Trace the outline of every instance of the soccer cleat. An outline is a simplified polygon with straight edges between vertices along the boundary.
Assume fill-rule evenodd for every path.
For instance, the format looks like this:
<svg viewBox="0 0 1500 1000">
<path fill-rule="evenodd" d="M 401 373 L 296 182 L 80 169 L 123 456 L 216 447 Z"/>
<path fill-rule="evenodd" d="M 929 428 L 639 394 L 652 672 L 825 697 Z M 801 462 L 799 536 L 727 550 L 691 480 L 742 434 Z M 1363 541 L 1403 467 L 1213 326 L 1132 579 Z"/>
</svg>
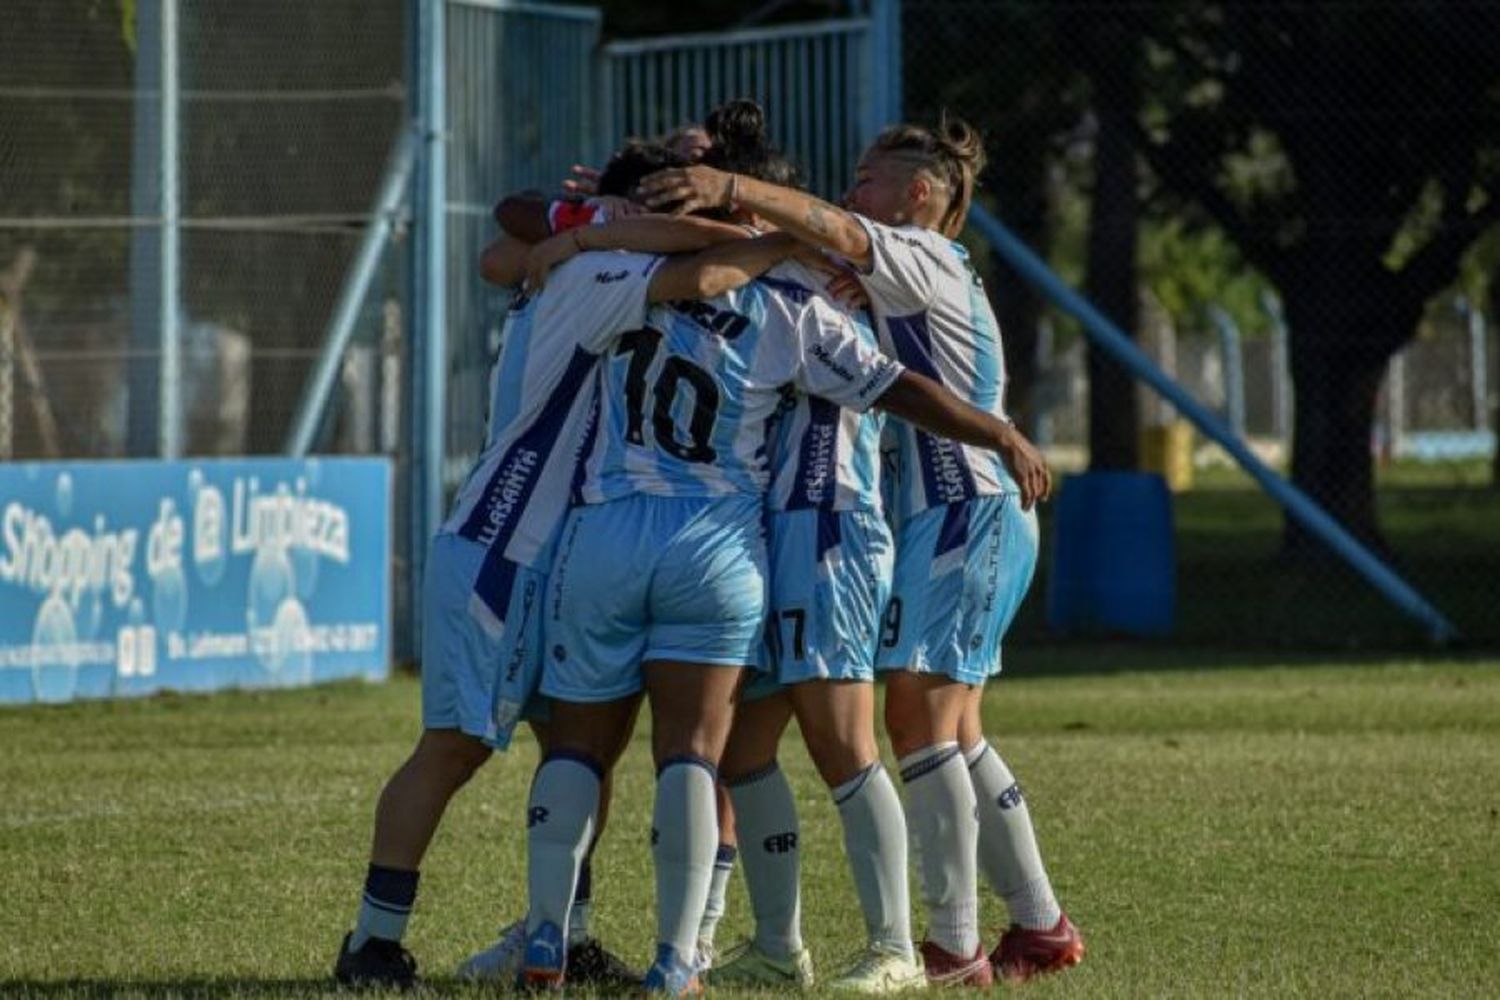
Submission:
<svg viewBox="0 0 1500 1000">
<path fill-rule="evenodd" d="M 1058 971 L 1079 963 L 1086 954 L 1082 936 L 1064 913 L 1051 929 L 1027 929 L 1014 924 L 1004 933 L 990 957 L 996 975 L 1008 982 L 1023 982 L 1035 976 Z"/>
<path fill-rule="evenodd" d="M 597 939 L 591 937 L 569 946 L 567 952 L 567 976 L 569 984 L 597 987 L 605 991 L 617 991 L 641 986 L 641 976 L 633 970 L 621 959 L 605 949 Z"/>
<path fill-rule="evenodd" d="M 724 962 L 710 969 L 703 977 L 706 986 L 717 987 L 725 986 L 736 987 L 784 989 L 808 989 L 815 983 L 811 955 L 805 947 L 788 958 L 776 958 L 765 953 L 752 941 L 745 941 L 726 954 Z"/>
<path fill-rule="evenodd" d="M 696 996 L 702 994 L 703 987 L 694 964 L 684 961 L 672 945 L 660 942 L 655 960 L 645 974 L 642 984 L 643 991 L 650 994 L 661 993 L 671 997 Z"/>
<path fill-rule="evenodd" d="M 696 944 L 694 959 L 694 967 L 696 972 L 701 975 L 709 970 L 717 960 L 717 951 L 711 939 L 699 938 Z"/>
<path fill-rule="evenodd" d="M 566 968 L 567 950 L 561 929 L 552 921 L 543 921 L 526 939 L 517 985 L 523 989 L 560 989 L 563 985 Z"/>
<path fill-rule="evenodd" d="M 343 986 L 358 989 L 387 989 L 408 990 L 414 985 L 416 977 L 416 960 L 398 941 L 370 937 L 357 951 L 349 951 L 352 934 L 346 934 L 340 948 L 334 971 L 335 981 Z"/>
<path fill-rule="evenodd" d="M 525 920 L 519 920 L 502 929 L 496 943 L 468 958 L 457 968 L 456 977 L 462 980 L 473 982 L 515 982 L 520 971 L 526 943 Z"/>
<path fill-rule="evenodd" d="M 879 945 L 870 945 L 849 969 L 827 984 L 830 990 L 870 995 L 902 992 L 919 988 L 924 984 L 924 972 L 921 965 L 898 950 Z"/>
<path fill-rule="evenodd" d="M 928 985 L 936 987 L 962 987 L 987 988 L 993 985 L 994 974 L 989 957 L 985 955 L 981 944 L 972 957 L 964 958 L 950 953 L 932 941 L 924 941 L 920 948 L 925 973 Z"/>
</svg>

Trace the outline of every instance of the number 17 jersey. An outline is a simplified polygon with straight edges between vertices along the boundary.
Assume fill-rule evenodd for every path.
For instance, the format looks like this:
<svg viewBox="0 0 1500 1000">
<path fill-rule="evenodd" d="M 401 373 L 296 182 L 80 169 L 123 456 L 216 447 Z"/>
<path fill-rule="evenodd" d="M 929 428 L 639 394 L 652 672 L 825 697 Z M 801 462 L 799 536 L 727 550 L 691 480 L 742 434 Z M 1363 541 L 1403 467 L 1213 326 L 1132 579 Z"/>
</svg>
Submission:
<svg viewBox="0 0 1500 1000">
<path fill-rule="evenodd" d="M 597 436 L 586 460 L 581 496 L 584 503 L 596 504 L 639 493 L 683 498 L 766 493 L 769 481 L 767 426 L 788 386 L 859 412 L 868 408 L 898 378 L 903 368 L 859 336 L 847 316 L 815 294 L 817 277 L 800 264 L 779 264 L 766 277 L 714 299 L 672 303 L 651 309 L 644 328 L 622 335 L 602 372 L 602 412 Z"/>
</svg>

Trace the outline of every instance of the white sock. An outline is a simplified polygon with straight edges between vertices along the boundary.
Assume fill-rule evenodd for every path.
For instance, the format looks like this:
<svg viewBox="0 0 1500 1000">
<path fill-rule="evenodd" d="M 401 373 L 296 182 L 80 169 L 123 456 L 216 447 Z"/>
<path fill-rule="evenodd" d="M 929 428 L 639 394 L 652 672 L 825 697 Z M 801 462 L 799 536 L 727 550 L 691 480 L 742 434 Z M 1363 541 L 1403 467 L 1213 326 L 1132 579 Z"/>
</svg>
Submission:
<svg viewBox="0 0 1500 1000">
<path fill-rule="evenodd" d="M 713 872 L 718 837 L 715 792 L 715 768 L 700 758 L 683 756 L 667 760 L 658 773 L 652 835 L 656 875 L 658 922 L 658 943 L 671 945 L 683 962 L 692 962 L 695 951 L 696 936 L 704 913 Z"/>
<path fill-rule="evenodd" d="M 738 849 L 733 845 L 720 843 L 717 848 L 707 901 L 697 936 L 698 946 L 713 946 L 717 925 L 725 913 L 727 886 L 734 869 Z"/>
<path fill-rule="evenodd" d="M 601 772 L 596 763 L 577 756 L 549 755 L 540 765 L 533 782 L 527 812 L 528 836 L 528 877 L 529 907 L 527 919 L 528 934 L 547 921 L 553 922 L 566 936 L 579 870 L 595 831 Z"/>
<path fill-rule="evenodd" d="M 956 742 L 929 746 L 900 759 L 901 775 L 907 791 L 907 821 L 918 858 L 923 898 L 929 913 L 928 939 L 952 954 L 968 959 L 978 951 L 976 851 L 978 832 L 973 788 Z"/>
<path fill-rule="evenodd" d="M 1058 923 L 1061 913 L 1041 858 L 1029 812 L 1019 784 L 1001 758 L 986 741 L 982 741 L 964 753 L 978 805 L 979 821 L 978 862 L 992 888 L 1005 900 L 1012 922 L 1031 929 L 1050 929 Z"/>
<path fill-rule="evenodd" d="M 764 769 L 727 786 L 734 808 L 746 882 L 755 919 L 755 942 L 760 951 L 775 958 L 789 958 L 803 950 L 800 929 L 800 832 L 794 798 L 784 773 L 774 761 Z"/>
<path fill-rule="evenodd" d="M 912 958 L 909 891 L 907 871 L 907 829 L 900 799 L 884 767 L 878 760 L 850 780 L 831 791 L 843 825 L 845 849 L 865 919 L 869 944 Z"/>
</svg>

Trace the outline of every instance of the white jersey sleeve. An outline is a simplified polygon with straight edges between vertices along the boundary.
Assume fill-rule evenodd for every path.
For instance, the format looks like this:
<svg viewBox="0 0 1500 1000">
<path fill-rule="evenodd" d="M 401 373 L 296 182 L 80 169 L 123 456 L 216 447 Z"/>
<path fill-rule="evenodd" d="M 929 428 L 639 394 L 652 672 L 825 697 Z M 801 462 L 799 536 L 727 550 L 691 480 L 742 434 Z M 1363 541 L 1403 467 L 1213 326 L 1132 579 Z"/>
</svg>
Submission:
<svg viewBox="0 0 1500 1000">
<path fill-rule="evenodd" d="M 859 412 L 865 411 L 891 386 L 904 370 L 903 366 L 882 353 L 862 338 L 848 316 L 819 297 L 814 295 L 805 303 L 796 319 L 795 333 L 798 356 L 794 382 L 801 391 Z"/>
<path fill-rule="evenodd" d="M 875 296 L 897 312 L 916 312 L 929 306 L 938 294 L 943 281 L 963 276 L 956 271 L 949 241 L 936 232 L 915 226 L 894 227 L 877 222 L 856 214 L 854 218 L 865 231 L 869 240 L 872 258 L 870 269 L 860 273 L 861 280 Z"/>
<path fill-rule="evenodd" d="M 645 326 L 651 278 L 662 257 L 644 254 L 617 252 L 589 252 L 576 255 L 558 267 L 538 301 L 535 328 L 550 335 L 576 337 L 579 348 L 599 354 L 618 334 Z"/>
</svg>

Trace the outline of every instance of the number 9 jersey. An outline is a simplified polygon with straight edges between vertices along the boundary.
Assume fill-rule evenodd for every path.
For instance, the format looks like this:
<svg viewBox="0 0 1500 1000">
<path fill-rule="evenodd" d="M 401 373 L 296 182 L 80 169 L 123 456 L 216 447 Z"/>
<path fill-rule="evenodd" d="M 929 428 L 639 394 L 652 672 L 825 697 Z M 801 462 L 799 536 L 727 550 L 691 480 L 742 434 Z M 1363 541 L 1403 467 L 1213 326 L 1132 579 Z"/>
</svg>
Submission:
<svg viewBox="0 0 1500 1000">
<path fill-rule="evenodd" d="M 645 328 L 623 335 L 603 371 L 601 426 L 586 460 L 581 499 L 591 505 L 638 493 L 663 496 L 700 497 L 766 493 L 769 481 L 767 422 L 781 404 L 781 389 L 787 385 L 850 409 L 864 411 L 896 380 L 903 368 L 859 335 L 849 318 L 814 292 L 819 279 L 804 266 L 788 262 L 742 288 L 710 300 L 677 302 L 651 309 Z"/>
</svg>

